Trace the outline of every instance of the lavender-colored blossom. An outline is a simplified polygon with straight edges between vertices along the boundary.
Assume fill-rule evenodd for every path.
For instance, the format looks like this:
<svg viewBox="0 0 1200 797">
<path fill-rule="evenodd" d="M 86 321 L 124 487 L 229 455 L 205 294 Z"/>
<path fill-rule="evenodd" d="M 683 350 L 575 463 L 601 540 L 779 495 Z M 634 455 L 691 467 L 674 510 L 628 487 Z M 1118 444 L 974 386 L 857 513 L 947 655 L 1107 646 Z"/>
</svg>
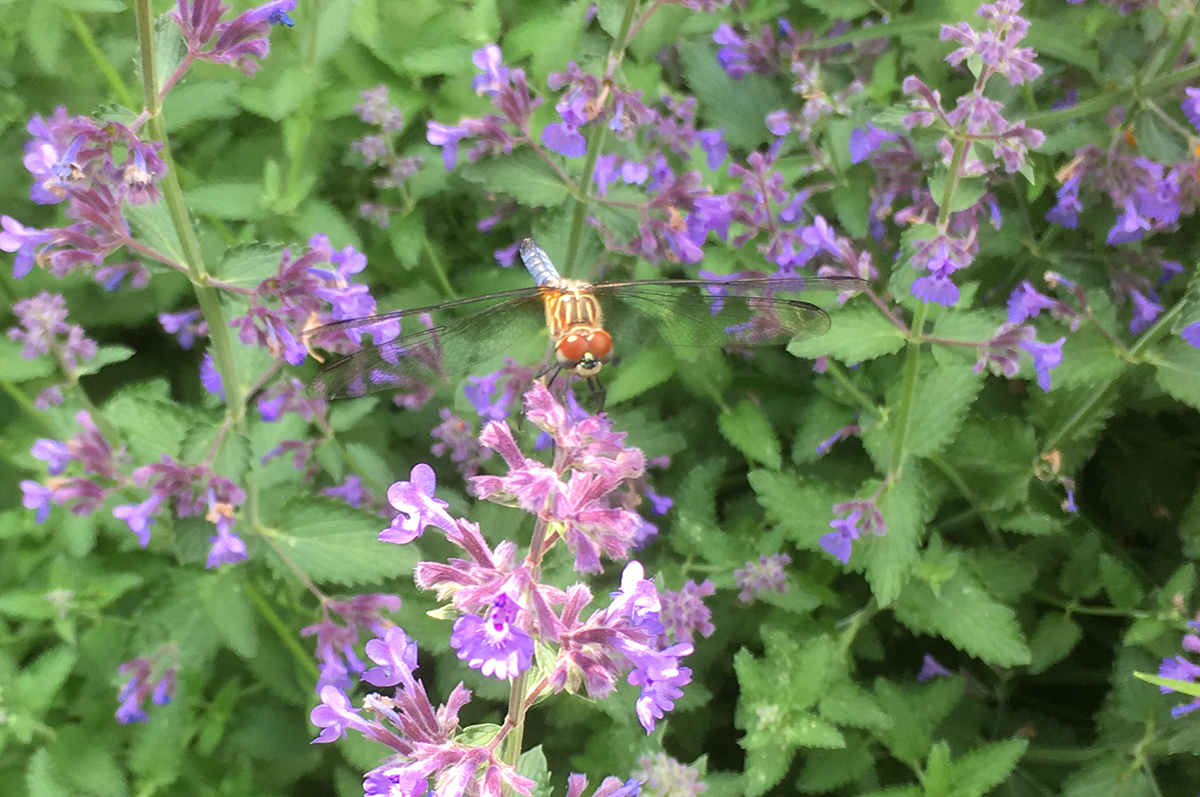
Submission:
<svg viewBox="0 0 1200 797">
<path fill-rule="evenodd" d="M 363 719 L 351 705 L 349 700 L 343 691 L 332 685 L 325 685 L 320 690 L 321 703 L 310 712 L 310 722 L 323 730 L 312 743 L 327 743 L 342 738 L 348 729 L 358 730 L 365 735 L 374 735 L 377 725 Z"/>
<path fill-rule="evenodd" d="M 577 127 L 565 123 L 552 123 L 543 129 L 540 140 L 549 149 L 568 158 L 575 158 L 582 157 L 586 150 L 587 141 Z"/>
<path fill-rule="evenodd" d="M 431 447 L 431 452 L 438 457 L 448 455 L 465 479 L 469 479 L 477 475 L 485 457 L 482 447 L 472 425 L 461 417 L 453 413 L 449 408 L 443 407 L 439 411 L 442 422 L 431 431 L 431 436 L 436 442 Z"/>
<path fill-rule="evenodd" d="M 1035 317 L 1044 309 L 1054 309 L 1059 305 L 1057 301 L 1038 292 L 1027 279 L 1021 283 L 1010 296 L 1007 307 L 1009 325 L 1018 325 L 1030 318 Z"/>
<path fill-rule="evenodd" d="M 659 752 L 652 755 L 642 755 L 638 761 L 638 769 L 632 772 L 634 779 L 641 782 L 640 794 L 644 797 L 695 797 L 707 791 L 708 787 L 700 778 L 700 773 L 696 767 L 684 764 L 664 753 Z"/>
<path fill-rule="evenodd" d="M 217 397 L 223 401 L 227 400 L 221 374 L 216 368 L 214 359 L 211 353 L 206 352 L 202 357 L 199 374 L 201 384 L 208 393 Z"/>
<path fill-rule="evenodd" d="M 674 702 L 683 695 L 682 687 L 691 682 L 691 668 L 678 666 L 677 658 L 692 653 L 692 645 L 681 642 L 661 652 L 670 663 L 664 667 L 661 663 L 657 669 L 638 668 L 631 672 L 627 679 L 631 685 L 639 685 L 643 688 L 635 703 L 636 711 L 639 720 L 648 734 L 654 730 L 657 720 L 674 707 Z"/>
<path fill-rule="evenodd" d="M 763 593 L 769 591 L 783 593 L 788 589 L 784 569 L 792 560 L 786 553 L 774 553 L 769 555 L 760 555 L 757 561 L 753 560 L 746 562 L 744 566 L 734 571 L 735 583 L 740 587 L 739 600 L 751 604 Z"/>
<path fill-rule="evenodd" d="M 715 585 L 707 579 L 698 585 L 689 578 L 678 592 L 664 591 L 660 594 L 661 608 L 658 616 L 669 638 L 675 641 L 692 642 L 695 632 L 706 638 L 714 634 L 715 628 L 711 621 L 711 612 L 705 604 L 703 599 L 715 594 Z"/>
<path fill-rule="evenodd" d="M 328 487 L 321 490 L 321 495 L 342 500 L 351 506 L 359 508 L 371 498 L 366 491 L 361 477 L 355 474 L 348 474 L 341 485 L 334 487 Z"/>
<path fill-rule="evenodd" d="M 362 629 L 378 637 L 385 637 L 392 624 L 383 617 L 383 611 L 397 612 L 402 604 L 398 596 L 383 594 L 361 594 L 347 600 L 326 600 L 322 607 L 322 618 L 317 622 L 301 630 L 301 637 L 316 636 L 316 656 L 320 663 L 320 674 L 316 686 L 318 694 L 326 684 L 348 690 L 352 685 L 349 678 L 349 672 L 361 673 L 367 668 L 355 653 L 354 649 Z M 338 624 L 333 615 L 339 615 L 344 622 Z M 393 636 L 392 641 L 398 643 L 398 639 Z"/>
<path fill-rule="evenodd" d="M 1184 341 L 1196 348 L 1200 349 L 1200 322 L 1193 322 L 1183 328 L 1180 334 Z"/>
<path fill-rule="evenodd" d="M 531 636 L 515 624 L 518 612 L 517 603 L 506 595 L 499 595 L 492 604 L 486 619 L 475 615 L 466 615 L 455 620 L 450 641 L 459 658 L 467 663 L 469 667 L 480 670 L 483 675 L 505 680 L 521 673 L 531 665 L 535 645 Z"/>
<path fill-rule="evenodd" d="M 1065 336 L 1053 343 L 1040 343 L 1036 341 L 1022 341 L 1019 345 L 1033 357 L 1035 371 L 1037 376 L 1037 382 L 1044 392 L 1048 392 L 1050 388 L 1050 372 L 1062 363 L 1062 347 L 1065 340 Z"/>
<path fill-rule="evenodd" d="M 1131 334 L 1137 335 L 1146 330 L 1163 311 L 1163 306 L 1157 301 L 1157 297 L 1151 290 L 1148 296 L 1137 290 L 1132 290 L 1131 297 L 1134 307 L 1134 314 L 1130 321 L 1129 328 Z"/>
<path fill-rule="evenodd" d="M 65 299 L 60 295 L 43 291 L 36 296 L 20 300 L 12 306 L 12 312 L 16 315 L 19 325 L 8 329 L 8 337 L 22 345 L 22 358 L 33 360 L 52 352 L 68 374 L 72 374 L 78 369 L 80 362 L 90 360 L 97 354 L 97 343 L 86 336 L 82 328 L 77 325 L 68 323 Z"/>
<path fill-rule="evenodd" d="M 931 680 L 936 677 L 952 677 L 953 673 L 938 662 L 930 654 L 925 654 L 922 661 L 922 665 L 916 679 L 920 682 Z"/>
<path fill-rule="evenodd" d="M 36 511 L 35 521 L 39 524 L 44 523 L 48 518 L 53 502 L 53 492 L 47 487 L 38 482 L 30 480 L 22 480 L 19 484 L 22 491 L 22 505 L 26 508 Z"/>
<path fill-rule="evenodd" d="M 1033 326 L 1025 325 L 1014 326 L 1005 322 L 994 335 L 979 344 L 979 357 L 973 368 L 974 373 L 980 373 L 986 368 L 994 374 L 1011 378 L 1016 376 L 1019 370 L 1019 352 L 1024 343 L 1035 341 L 1036 331 Z"/>
<path fill-rule="evenodd" d="M 182 348 L 191 349 L 197 337 L 207 336 L 207 324 L 199 308 L 175 313 L 163 313 L 157 317 L 165 332 L 176 336 Z"/>
<path fill-rule="evenodd" d="M 5 215 L 0 217 L 2 228 L 0 232 L 0 250 L 16 254 L 14 261 L 12 274 L 13 278 L 19 280 L 29 274 L 38 258 L 38 252 L 55 237 L 54 232 L 26 227 L 12 217 Z"/>
<path fill-rule="evenodd" d="M 128 677 L 117 696 L 121 704 L 116 711 L 116 718 L 123 724 L 148 721 L 149 717 L 141 707 L 149 696 L 155 705 L 166 705 L 173 699 L 177 678 L 178 665 L 173 663 L 163 669 L 158 669 L 160 665 L 156 665 L 155 658 L 142 656 L 123 663 L 118 668 L 118 674 Z"/>
<path fill-rule="evenodd" d="M 60 441 L 45 439 L 38 439 L 31 448 L 32 456 L 47 463 L 47 470 L 50 475 L 55 476 L 62 474 L 68 465 L 74 458 L 67 444 Z"/>
<path fill-rule="evenodd" d="M 208 538 L 211 545 L 205 567 L 210 569 L 223 564 L 235 564 L 249 559 L 244 541 L 233 530 L 234 516 L 232 504 L 218 501 L 211 491 L 208 500 L 210 506 L 205 519 L 215 524 L 217 535 Z"/>
<path fill-rule="evenodd" d="M 287 13 L 296 7 L 296 0 L 273 0 L 247 10 L 231 21 L 219 22 L 220 18 L 229 7 L 215 0 L 179 0 L 171 15 L 180 26 L 190 56 L 235 67 L 247 75 L 255 73 L 269 51 L 269 32 L 272 25 L 294 26 L 294 22 Z"/>
<path fill-rule="evenodd" d="M 365 647 L 365 653 L 377 666 L 366 670 L 362 675 L 362 680 L 378 687 L 392 686 L 403 683 L 407 685 L 413 680 L 412 672 L 417 666 L 417 649 L 415 641 L 411 640 L 400 627 L 394 626 L 385 631 L 382 637 L 369 640 Z"/>
<path fill-rule="evenodd" d="M 449 502 L 433 497 L 437 476 L 428 464 L 420 463 L 412 468 L 409 481 L 398 481 L 390 486 L 387 493 L 387 499 L 390 506 L 399 512 L 387 529 L 380 533 L 379 540 L 404 545 L 420 536 L 428 525 L 433 525 L 452 535 L 457 533 L 455 521 L 446 511 Z"/>
<path fill-rule="evenodd" d="M 150 527 L 154 522 L 153 517 L 157 515 L 162 503 L 162 498 L 157 495 L 153 495 L 144 501 L 136 504 L 119 505 L 113 508 L 113 516 L 118 519 L 124 521 L 135 535 L 141 548 L 147 548 L 151 534 Z"/>
<path fill-rule="evenodd" d="M 1200 88 L 1185 87 L 1185 99 L 1181 105 L 1181 108 L 1188 121 L 1200 132 Z"/>
</svg>

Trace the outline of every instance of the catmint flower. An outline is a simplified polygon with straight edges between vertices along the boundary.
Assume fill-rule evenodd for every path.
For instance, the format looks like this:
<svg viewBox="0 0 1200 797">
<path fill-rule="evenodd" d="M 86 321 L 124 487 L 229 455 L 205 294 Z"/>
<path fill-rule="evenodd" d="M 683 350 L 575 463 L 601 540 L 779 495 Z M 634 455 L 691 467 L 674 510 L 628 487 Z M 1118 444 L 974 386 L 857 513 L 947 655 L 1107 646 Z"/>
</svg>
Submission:
<svg viewBox="0 0 1200 797">
<path fill-rule="evenodd" d="M 379 540 L 403 545 L 420 536 L 428 525 L 433 525 L 452 535 L 457 534 L 457 527 L 453 518 L 446 512 L 447 502 L 433 497 L 437 476 L 428 464 L 420 463 L 412 468 L 409 481 L 399 481 L 388 487 L 387 498 L 389 505 L 399 513 L 392 521 L 389 527 L 380 533 Z"/>
<path fill-rule="evenodd" d="M 348 474 L 340 486 L 323 488 L 319 493 L 324 496 L 339 499 L 356 508 L 362 507 L 367 501 L 372 500 L 366 491 L 361 477 L 354 474 Z"/>
<path fill-rule="evenodd" d="M 199 374 L 201 384 L 207 392 L 225 402 L 226 398 L 222 377 L 216 368 L 214 359 L 211 353 L 206 352 L 202 357 Z"/>
<path fill-rule="evenodd" d="M 12 217 L 5 215 L 0 217 L 2 228 L 0 232 L 0 250 L 16 254 L 14 261 L 12 274 L 13 278 L 19 280 L 29 274 L 38 258 L 40 253 L 55 237 L 54 232 L 26 227 Z"/>
<path fill-rule="evenodd" d="M 157 495 L 153 495 L 143 502 L 136 504 L 119 505 L 113 508 L 113 516 L 125 522 L 136 537 L 140 546 L 144 549 L 148 546 L 151 534 L 150 527 L 154 522 L 154 517 L 158 512 L 163 499 Z"/>
<path fill-rule="evenodd" d="M 1193 322 L 1183 328 L 1179 335 L 1190 345 L 1196 348 L 1200 348 L 1200 322 Z"/>
<path fill-rule="evenodd" d="M 1050 372 L 1062 363 L 1062 346 L 1065 341 L 1065 336 L 1053 343 L 1046 344 L 1035 341 L 1023 341 L 1018 345 L 1032 355 L 1038 384 L 1047 393 L 1050 388 Z"/>
<path fill-rule="evenodd" d="M 412 672 L 417 666 L 417 649 L 415 641 L 411 640 L 399 626 L 393 626 L 384 632 L 382 638 L 375 638 L 367 642 L 364 653 L 378 665 L 363 672 L 361 679 L 377 687 L 393 686 L 402 683 L 408 686 L 413 680 Z"/>
<path fill-rule="evenodd" d="M 979 344 L 979 357 L 973 368 L 974 373 L 981 373 L 986 367 L 992 373 L 1010 378 L 1015 377 L 1019 370 L 1019 352 L 1024 343 L 1035 341 L 1036 331 L 1032 326 L 1026 325 L 1014 326 L 1005 322 L 994 335 Z M 1010 302 L 1010 313 L 1014 312 Z"/>
<path fill-rule="evenodd" d="M 118 699 L 121 703 L 116 712 L 116 719 L 123 724 L 148 721 L 149 717 L 142 708 L 146 697 L 150 697 L 155 705 L 166 705 L 174 697 L 178 665 L 173 663 L 154 678 L 155 663 L 150 657 L 137 657 L 118 666 L 118 673 L 129 678 L 118 693 Z"/>
<path fill-rule="evenodd" d="M 325 685 L 319 691 L 321 703 L 310 712 L 310 722 L 323 729 L 313 743 L 327 743 L 342 738 L 348 729 L 358 730 L 367 736 L 375 736 L 377 729 L 382 731 L 382 726 L 366 721 L 352 708 L 348 698 L 337 686 Z"/>
<path fill-rule="evenodd" d="M 431 448 L 431 452 L 438 457 L 448 455 L 464 478 L 468 479 L 477 475 L 485 457 L 482 447 L 472 425 L 460 416 L 453 413 L 449 408 L 443 407 L 438 412 L 443 422 L 431 430 L 431 436 L 436 441 Z"/>
<path fill-rule="evenodd" d="M 1200 88 L 1195 88 L 1185 87 L 1185 99 L 1181 105 L 1181 108 L 1188 121 L 1200 132 Z"/>
<path fill-rule="evenodd" d="M 457 619 L 453 626 L 450 642 L 458 657 L 474 669 L 479 669 L 483 675 L 504 680 L 517 675 L 531 666 L 534 649 L 533 639 L 513 622 L 517 619 L 518 606 L 515 601 L 502 593 L 493 601 L 486 620 L 476 615 L 466 615 Z"/>
<path fill-rule="evenodd" d="M 233 505 L 217 501 L 213 492 L 210 490 L 208 499 L 209 509 L 204 518 L 216 526 L 217 535 L 209 538 L 211 546 L 205 567 L 210 569 L 223 564 L 233 564 L 244 561 L 249 557 L 245 544 L 232 528 L 234 521 Z"/>
<path fill-rule="evenodd" d="M 80 362 L 92 359 L 97 353 L 97 344 L 87 337 L 80 326 L 67 323 L 66 301 L 62 296 L 43 291 L 36 296 L 20 300 L 11 307 L 20 325 L 8 329 L 8 337 L 22 345 L 22 357 L 31 361 L 52 352 L 69 375 L 78 369 Z"/>
<path fill-rule="evenodd" d="M 703 599 L 715 594 L 715 585 L 707 579 L 698 585 L 690 578 L 678 592 L 664 591 L 660 594 L 661 607 L 658 617 L 664 628 L 665 635 L 675 641 L 692 642 L 695 632 L 706 638 L 716 631 L 711 621 L 711 612 L 705 605 Z"/>
<path fill-rule="evenodd" d="M 652 755 L 642 755 L 638 761 L 638 769 L 632 772 L 634 779 L 641 782 L 641 797 L 694 797 L 707 791 L 708 787 L 700 778 L 700 773 L 696 767 L 685 764 L 660 751 Z"/>
<path fill-rule="evenodd" d="M 787 553 L 775 553 L 768 555 L 760 555 L 757 561 L 747 561 L 745 565 L 734 572 L 735 583 L 741 588 L 738 599 L 746 603 L 753 603 L 763 592 L 772 591 L 782 593 L 787 591 L 787 583 L 783 568 L 792 562 Z"/>
<path fill-rule="evenodd" d="M 158 316 L 159 323 L 167 333 L 175 335 L 181 347 L 185 349 L 191 349 L 197 338 L 207 335 L 207 324 L 200 310 L 196 309 L 174 313 L 163 313 Z"/>
<path fill-rule="evenodd" d="M 1200 667 L 1181 654 L 1162 659 L 1158 672 L 1160 677 L 1190 682 L 1194 682 L 1200 679 Z M 1200 621 L 1192 620 L 1187 623 L 1188 632 L 1183 636 L 1181 647 L 1185 652 L 1194 654 L 1200 652 Z M 1200 697 L 1195 697 L 1186 702 L 1175 706 L 1171 709 L 1171 717 L 1178 718 L 1200 708 Z M 1167 694 L 1176 691 L 1168 686 L 1160 686 L 1160 691 Z"/>
<path fill-rule="evenodd" d="M 301 637 L 316 636 L 316 655 L 321 664 L 315 691 L 322 694 L 324 686 L 332 686 L 339 689 L 350 689 L 349 672 L 361 673 L 367 668 L 354 651 L 362 628 L 382 638 L 381 644 L 403 660 L 407 654 L 399 650 L 404 642 L 395 635 L 388 637 L 387 633 L 393 626 L 381 615 L 385 611 L 394 613 L 400 610 L 401 602 L 399 596 L 384 594 L 362 594 L 345 601 L 329 600 L 323 603 L 321 620 L 301 630 Z M 398 660 L 386 659 L 391 655 L 374 645 L 368 649 L 368 654 L 374 662 L 392 674 L 397 672 L 394 666 Z M 384 671 L 375 667 L 371 678 L 384 677 Z M 345 621 L 339 624 L 333 616 L 338 615 Z"/>
<path fill-rule="evenodd" d="M 179 0 L 171 15 L 180 26 L 190 57 L 233 66 L 249 76 L 260 67 L 259 61 L 267 56 L 269 49 L 269 31 L 271 25 L 293 26 L 294 22 L 287 13 L 295 8 L 297 0 L 273 0 L 245 11 L 233 20 L 220 22 L 220 18 L 229 8 L 219 0 Z"/>
<path fill-rule="evenodd" d="M 918 682 L 928 681 L 936 677 L 952 677 L 953 673 L 938 662 L 930 654 L 924 654 L 921 668 L 916 678 Z"/>
<path fill-rule="evenodd" d="M 861 533 L 871 532 L 880 537 L 887 533 L 887 526 L 875 503 L 875 499 L 834 504 L 832 508 L 835 515 L 844 514 L 844 518 L 832 520 L 829 525 L 836 530 L 825 535 L 819 541 L 819 545 L 845 564 L 849 560 L 852 541 L 858 538 Z"/>
</svg>

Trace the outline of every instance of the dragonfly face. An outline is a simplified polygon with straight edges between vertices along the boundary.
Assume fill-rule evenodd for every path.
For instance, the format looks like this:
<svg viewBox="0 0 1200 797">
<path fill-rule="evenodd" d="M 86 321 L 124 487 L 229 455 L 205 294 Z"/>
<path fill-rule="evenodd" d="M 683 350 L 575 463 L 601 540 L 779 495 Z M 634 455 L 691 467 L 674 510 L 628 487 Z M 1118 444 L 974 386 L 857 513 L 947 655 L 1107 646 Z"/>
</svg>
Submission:
<svg viewBox="0 0 1200 797">
<path fill-rule="evenodd" d="M 540 330 L 547 330 L 554 349 L 554 363 L 547 371 L 569 371 L 592 378 L 614 357 L 614 342 L 665 343 L 674 347 L 757 346 L 782 343 L 822 335 L 831 325 L 826 312 L 807 302 L 778 295 L 812 290 L 849 292 L 865 289 L 865 281 L 852 278 L 815 278 L 661 279 L 592 283 L 562 278 L 542 249 L 528 237 L 519 244 L 520 257 L 537 285 L 424 307 L 335 322 L 310 331 L 307 340 L 327 348 L 345 347 L 348 337 L 357 342 L 366 332 L 394 326 L 404 318 L 426 314 L 432 319 L 426 329 L 400 335 L 389 342 L 369 345 L 326 366 L 310 388 L 314 394 L 333 399 L 438 382 L 505 353 Z M 459 308 L 467 311 L 465 315 L 450 317 Z"/>
</svg>

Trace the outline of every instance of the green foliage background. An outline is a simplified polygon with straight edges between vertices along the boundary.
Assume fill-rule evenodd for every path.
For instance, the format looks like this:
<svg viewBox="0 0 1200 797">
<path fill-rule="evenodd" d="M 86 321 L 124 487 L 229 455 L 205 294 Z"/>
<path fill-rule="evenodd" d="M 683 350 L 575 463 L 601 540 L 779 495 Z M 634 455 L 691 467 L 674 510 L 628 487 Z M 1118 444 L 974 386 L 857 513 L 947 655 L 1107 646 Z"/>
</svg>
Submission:
<svg viewBox="0 0 1200 797">
<path fill-rule="evenodd" d="M 694 681 L 661 732 L 648 740 L 633 718 L 631 690 L 598 704 L 563 695 L 536 707 L 524 738 L 543 747 L 556 794 L 570 771 L 627 777 L 641 754 L 658 749 L 707 768 L 708 794 L 1193 796 L 1200 787 L 1200 720 L 1169 718 L 1173 698 L 1134 678 L 1175 652 L 1193 601 L 1199 510 L 1200 357 L 1163 326 L 1122 345 L 1088 327 L 1070 335 L 1052 389 L 971 374 L 972 356 L 926 346 L 918 352 L 866 306 L 849 306 L 826 337 L 741 361 L 712 354 L 692 363 L 665 349 L 639 352 L 611 377 L 610 415 L 649 456 L 672 455 L 672 466 L 653 482 L 676 502 L 644 560 L 666 589 L 711 577 L 716 635 L 697 644 Z M 253 470 L 264 489 L 268 525 L 248 533 L 253 559 L 242 567 L 203 570 L 205 523 L 167 522 L 144 553 L 108 509 L 84 520 L 57 509 L 45 526 L 19 505 L 17 481 L 45 473 L 28 452 L 36 438 L 68 438 L 77 401 L 44 414 L 29 403 L 50 368 L 23 361 L 7 339 L 0 346 L 0 553 L 0 793 L 17 795 L 354 794 L 380 752 L 360 740 L 310 747 L 315 663 L 298 629 L 316 619 L 315 600 L 254 534 L 287 547 L 298 566 L 332 592 L 396 591 L 406 600 L 399 621 L 422 647 L 422 675 L 441 698 L 462 678 L 478 695 L 468 722 L 498 722 L 507 691 L 460 666 L 447 645 L 448 625 L 424 614 L 435 605 L 410 583 L 416 551 L 375 544 L 379 518 L 310 496 L 352 471 L 380 493 L 428 454 L 439 406 L 470 410 L 460 390 L 409 413 L 372 398 L 335 407 L 338 442 L 318 457 L 326 472 L 309 485 L 283 459 L 262 466 L 261 454 L 304 429 L 255 423 L 224 447 L 220 466 L 232 477 Z M 569 60 L 592 64 L 607 55 L 614 4 L 600 3 L 600 26 L 584 26 L 588 3 L 304 0 L 254 78 L 201 63 L 164 105 L 172 149 L 206 257 L 246 280 L 274 264 L 245 247 L 300 243 L 319 232 L 369 255 L 368 279 L 383 308 L 408 307 L 523 285 L 526 275 L 495 268 L 491 251 L 510 242 L 475 232 L 489 192 L 506 192 L 532 211 L 520 218 L 551 252 L 563 249 L 571 217 L 567 191 L 518 157 L 446 172 L 423 134 L 428 119 L 450 123 L 485 110 L 470 88 L 472 50 L 494 41 L 537 89 Z M 1057 268 L 1081 283 L 1107 328 L 1124 333 L 1097 269 L 1107 248 L 1079 233 L 1046 234 L 1054 173 L 1083 142 L 1103 139 L 1105 110 L 1126 103 L 1147 155 L 1185 158 L 1188 144 L 1137 104 L 1167 94 L 1196 69 L 1163 67 L 1162 50 L 1173 32 L 1091 3 L 1079 8 L 1045 0 L 1029 4 L 1030 42 L 1049 71 L 1083 86 L 1084 102 L 1064 113 L 1016 103 L 1050 138 L 1003 202 L 1016 218 L 986 239 L 967 278 L 979 293 Z M 42 290 L 66 293 L 72 319 L 100 341 L 111 362 L 81 385 L 139 463 L 170 449 L 185 457 L 208 448 L 222 410 L 198 385 L 199 351 L 182 351 L 154 317 L 195 303 L 185 277 L 156 272 L 148 290 L 108 293 L 80 274 L 59 282 L 38 270 L 23 281 L 0 279 L 8 304 Z M 30 114 L 138 105 L 133 13 L 119 0 L 42 0 L 0 4 L 0 209 L 34 227 L 57 223 L 56 208 L 31 206 L 21 159 Z M 631 88 L 697 96 L 700 117 L 742 154 L 767 142 L 763 114 L 789 102 L 783 85 L 758 77 L 734 84 L 717 66 L 710 34 L 720 21 L 767 22 L 781 15 L 819 30 L 877 8 L 872 2 L 759 2 L 712 17 L 665 5 L 632 43 L 621 74 Z M 348 145 L 366 131 L 352 110 L 362 90 L 384 83 L 407 118 L 397 149 L 426 158 L 389 230 L 358 221 L 358 205 L 376 191 Z M 952 97 L 966 85 L 945 63 L 937 25 L 974 18 L 975 2 L 882 3 L 892 47 L 867 92 L 880 105 L 898 101 L 902 77 L 914 73 Z M 861 541 L 845 569 L 818 548 L 836 502 L 869 495 L 890 463 L 897 404 L 911 404 L 905 466 L 881 498 L 890 533 Z M 170 639 L 183 661 L 179 697 L 140 726 L 116 725 L 117 664 Z M 760 554 L 790 551 L 789 590 L 749 606 L 737 603 L 732 571 Z M 528 539 L 523 515 L 469 502 L 449 463 L 433 461 L 453 511 L 482 523 L 488 539 Z M 826 213 L 844 230 L 862 235 L 871 174 L 847 169 Z M 984 338 L 1003 319 L 998 303 L 930 313 L 936 335 Z M 1067 514 L 1043 456 L 1055 452 L 1079 486 L 1079 514 Z M 803 357 L 827 354 L 865 365 L 836 379 L 812 374 Z M 859 416 L 867 431 L 818 460 L 815 444 Z M 1185 232 L 1165 240 L 1170 254 L 1195 273 L 1197 242 Z M 914 682 L 925 652 L 955 671 L 954 678 Z M 912 396 L 901 396 L 905 352 L 922 360 Z M 825 130 L 830 151 L 839 151 L 861 117 Z M 587 237 L 574 276 L 584 276 L 601 243 Z M 748 252 L 713 251 L 707 265 L 735 265 Z M 423 540 L 421 558 L 446 556 L 446 546 Z"/>
</svg>

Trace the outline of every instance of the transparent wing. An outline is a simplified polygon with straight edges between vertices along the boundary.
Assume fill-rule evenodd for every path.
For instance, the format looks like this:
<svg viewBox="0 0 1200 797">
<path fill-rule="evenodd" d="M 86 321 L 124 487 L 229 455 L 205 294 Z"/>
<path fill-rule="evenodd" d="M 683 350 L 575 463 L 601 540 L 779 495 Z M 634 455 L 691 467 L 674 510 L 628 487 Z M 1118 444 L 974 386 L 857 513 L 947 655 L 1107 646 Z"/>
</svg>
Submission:
<svg viewBox="0 0 1200 797">
<path fill-rule="evenodd" d="M 674 346 L 753 346 L 777 344 L 820 336 L 830 328 L 830 320 L 825 311 L 806 301 L 784 297 L 777 294 L 819 291 L 854 291 L 866 288 L 865 281 L 851 278 L 797 278 L 783 279 L 741 279 L 724 282 L 707 280 L 656 280 L 604 283 L 595 286 L 596 295 L 605 309 L 605 322 L 618 350 L 624 342 L 661 339 Z"/>
<path fill-rule="evenodd" d="M 325 366 L 308 388 L 312 394 L 330 399 L 356 397 L 384 390 L 404 391 L 439 382 L 446 377 L 467 371 L 477 364 L 511 349 L 516 343 L 545 328 L 544 307 L 539 288 L 531 288 L 457 301 L 441 305 L 337 322 L 314 330 L 311 335 L 333 331 L 369 332 L 382 324 L 425 312 L 441 315 L 446 308 L 507 296 L 505 300 L 427 329 L 403 335 L 389 342 L 367 347 Z"/>
</svg>

